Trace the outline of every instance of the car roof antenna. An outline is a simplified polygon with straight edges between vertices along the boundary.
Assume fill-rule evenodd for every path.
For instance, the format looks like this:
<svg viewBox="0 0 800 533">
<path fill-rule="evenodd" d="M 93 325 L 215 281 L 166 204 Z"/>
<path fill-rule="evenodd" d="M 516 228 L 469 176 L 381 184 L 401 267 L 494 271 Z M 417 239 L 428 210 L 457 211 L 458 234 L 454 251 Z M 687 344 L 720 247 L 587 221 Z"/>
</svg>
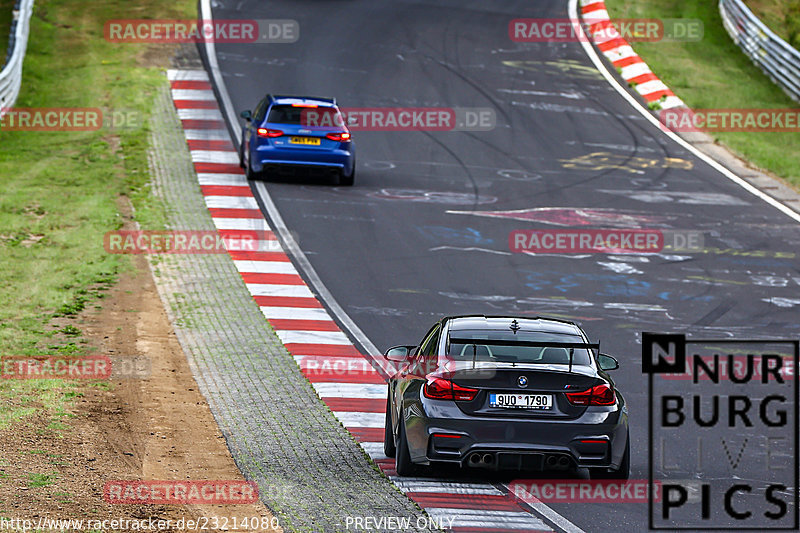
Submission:
<svg viewBox="0 0 800 533">
<path fill-rule="evenodd" d="M 477 352 L 477 345 L 473 343 L 472 348 L 473 346 L 473 353 L 472 366 L 472 370 L 474 370 L 475 369 Z"/>
</svg>

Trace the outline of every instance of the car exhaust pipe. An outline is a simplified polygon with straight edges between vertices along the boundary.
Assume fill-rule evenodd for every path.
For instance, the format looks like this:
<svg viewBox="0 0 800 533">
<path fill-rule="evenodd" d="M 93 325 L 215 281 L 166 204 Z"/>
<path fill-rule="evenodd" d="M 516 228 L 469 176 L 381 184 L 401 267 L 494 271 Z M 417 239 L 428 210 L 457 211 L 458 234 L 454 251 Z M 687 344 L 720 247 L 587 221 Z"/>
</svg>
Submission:
<svg viewBox="0 0 800 533">
<path fill-rule="evenodd" d="M 550 455 L 546 457 L 545 462 L 546 466 L 552 468 L 556 466 L 558 462 L 558 458 L 554 455 Z"/>
<path fill-rule="evenodd" d="M 494 460 L 494 456 L 492 454 L 486 453 L 481 458 L 481 462 L 486 465 L 490 465 L 493 464 Z"/>
<path fill-rule="evenodd" d="M 470 456 L 468 461 L 471 466 L 475 466 L 479 465 L 481 461 L 481 457 L 479 453 L 475 453 Z"/>
<path fill-rule="evenodd" d="M 567 469 L 570 465 L 570 461 L 568 457 L 564 456 L 563 456 L 558 459 L 558 466 L 561 468 Z"/>
</svg>

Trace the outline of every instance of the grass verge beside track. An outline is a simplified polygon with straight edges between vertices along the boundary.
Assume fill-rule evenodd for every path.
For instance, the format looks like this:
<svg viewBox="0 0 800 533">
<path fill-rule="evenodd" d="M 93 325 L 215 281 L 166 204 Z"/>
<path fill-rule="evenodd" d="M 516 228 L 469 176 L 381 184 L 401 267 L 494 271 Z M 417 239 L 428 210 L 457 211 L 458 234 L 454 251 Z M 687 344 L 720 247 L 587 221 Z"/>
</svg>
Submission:
<svg viewBox="0 0 800 533">
<path fill-rule="evenodd" d="M 631 3 L 624 0 L 605 0 L 611 18 L 689 18 L 702 20 L 705 27 L 704 38 L 698 42 L 647 42 L 631 43 L 635 50 L 645 60 L 656 75 L 693 109 L 767 108 L 796 108 L 800 107 L 755 66 L 733 42 L 723 27 L 716 1 L 698 0 L 641 0 Z M 800 188 L 800 136 L 796 133 L 761 132 L 709 132 L 714 138 L 748 161 L 785 179 Z"/>
<path fill-rule="evenodd" d="M 747 7 L 775 33 L 800 51 L 800 0 L 744 0 Z"/>
<path fill-rule="evenodd" d="M 129 111 L 135 121 L 90 132 L 38 131 L 0 131 L 0 287 L 0 355 L 82 355 L 87 352 L 79 329 L 68 321 L 87 305 L 94 305 L 121 272 L 132 267 L 128 257 L 104 253 L 102 235 L 121 226 L 120 209 L 129 198 L 135 207 L 137 220 L 145 228 L 159 228 L 164 218 L 163 210 L 149 195 L 147 119 L 156 87 L 166 82 L 161 70 L 148 66 L 148 57 L 164 53 L 164 45 L 109 44 L 103 37 L 103 25 L 109 19 L 136 18 L 189 18 L 196 8 L 192 0 L 109 0 L 88 5 L 82 0 L 36 0 L 32 19 L 21 93 L 16 108 L 50 108 L 71 107 Z M 0 380 L 0 428 L 41 410 L 58 414 L 60 406 L 74 396 L 81 384 L 59 380 L 5 380 Z"/>
</svg>

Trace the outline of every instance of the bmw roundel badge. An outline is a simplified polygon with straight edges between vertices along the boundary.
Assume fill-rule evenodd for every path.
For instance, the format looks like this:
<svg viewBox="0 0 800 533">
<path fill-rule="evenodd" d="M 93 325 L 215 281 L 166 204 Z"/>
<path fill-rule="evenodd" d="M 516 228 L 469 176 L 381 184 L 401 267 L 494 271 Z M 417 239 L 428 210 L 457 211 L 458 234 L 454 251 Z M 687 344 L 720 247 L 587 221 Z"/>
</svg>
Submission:
<svg viewBox="0 0 800 533">
<path fill-rule="evenodd" d="M 526 388 L 528 384 L 528 378 L 525 376 L 519 376 L 518 381 L 518 386 L 521 388 Z"/>
</svg>

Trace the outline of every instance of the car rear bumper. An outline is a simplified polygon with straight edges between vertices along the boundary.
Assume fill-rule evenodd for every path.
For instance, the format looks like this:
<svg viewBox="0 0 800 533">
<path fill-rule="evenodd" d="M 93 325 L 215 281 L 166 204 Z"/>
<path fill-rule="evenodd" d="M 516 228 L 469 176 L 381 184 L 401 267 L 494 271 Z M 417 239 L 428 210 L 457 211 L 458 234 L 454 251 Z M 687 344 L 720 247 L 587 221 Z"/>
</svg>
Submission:
<svg viewBox="0 0 800 533">
<path fill-rule="evenodd" d="M 582 467 L 617 468 L 622 459 L 628 437 L 627 417 L 618 409 L 602 412 L 587 411 L 583 416 L 575 420 L 544 421 L 462 416 L 451 418 L 420 418 L 409 427 L 409 434 L 414 433 L 413 441 L 419 445 L 417 461 L 421 463 L 438 462 L 457 463 L 461 465 L 494 469 L 530 470 L 559 469 Z M 482 460 L 486 454 L 491 455 L 491 461 L 476 461 L 476 456 Z"/>
<path fill-rule="evenodd" d="M 259 146 L 252 154 L 252 167 L 254 171 L 260 172 L 271 166 L 297 167 L 340 170 L 344 170 L 347 174 L 352 169 L 354 162 L 354 155 L 352 151 L 342 150 L 320 150 L 288 149 L 277 148 L 270 146 Z"/>
</svg>

